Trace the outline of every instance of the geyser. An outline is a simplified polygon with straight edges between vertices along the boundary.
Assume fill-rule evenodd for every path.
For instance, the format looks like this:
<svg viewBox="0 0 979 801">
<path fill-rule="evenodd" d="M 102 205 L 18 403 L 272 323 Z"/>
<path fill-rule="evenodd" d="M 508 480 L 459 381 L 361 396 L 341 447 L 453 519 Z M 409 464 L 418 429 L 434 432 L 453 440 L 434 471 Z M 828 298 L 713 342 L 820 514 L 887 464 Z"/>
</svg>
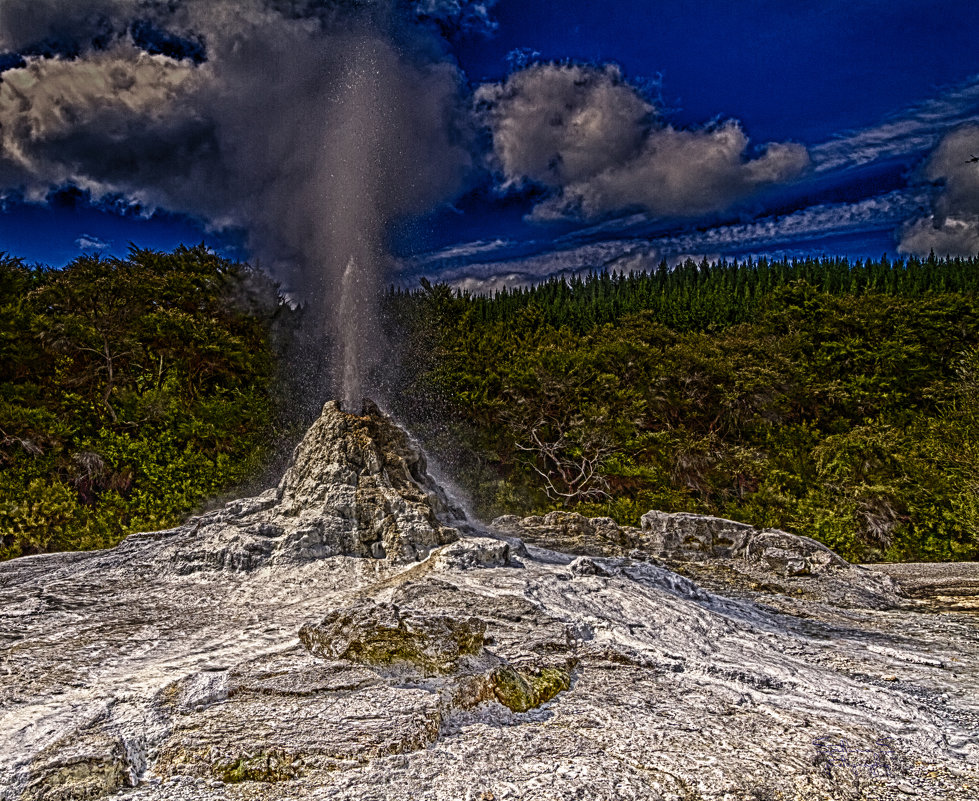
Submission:
<svg viewBox="0 0 979 801">
<path fill-rule="evenodd" d="M 351 257 L 342 275 L 339 311 L 341 326 L 342 396 L 345 409 L 349 412 L 354 412 L 362 396 L 362 339 L 360 322 L 365 311 L 365 303 L 358 291 L 361 284 L 355 259 Z"/>
<path fill-rule="evenodd" d="M 387 267 L 386 238 L 393 222 L 424 212 L 455 194 L 470 164 L 468 106 L 459 69 L 448 57 L 437 23 L 485 19 L 485 4 L 470 1 L 439 4 L 396 1 L 173 0 L 154 4 L 141 0 L 13 0 L 0 6 L 0 46 L 6 52 L 37 52 L 36 43 L 64 39 L 64 20 L 102 20 L 98 26 L 76 26 L 77 39 L 65 44 L 76 56 L 68 60 L 55 54 L 29 56 L 24 66 L 4 71 L 0 91 L 0 191 L 13 188 L 31 199 L 43 199 L 52 186 L 81 185 L 96 198 L 123 196 L 147 210 L 161 208 L 203 218 L 213 230 L 237 226 L 247 231 L 252 256 L 309 305 L 320 322 L 314 350 L 322 352 L 322 334 L 330 333 L 335 344 L 333 393 L 349 399 L 359 396 L 378 335 L 374 309 Z M 188 43 L 186 58 L 147 52 L 131 33 L 136 25 L 153 27 L 176 42 Z"/>
<path fill-rule="evenodd" d="M 277 487 L 251 498 L 242 498 L 169 531 L 134 534 L 113 550 L 29 557 L 0 564 L 0 801 L 126 798 L 131 801 L 222 801 L 425 798 L 434 801 L 498 797 L 567 800 L 889 799 L 912 798 L 975 801 L 979 766 L 975 728 L 979 649 L 971 616 L 939 612 L 903 596 L 887 575 L 844 563 L 812 540 L 714 518 L 649 512 L 640 530 L 568 513 L 482 524 L 463 520 L 426 469 L 424 454 L 405 432 L 370 405 L 355 416 L 328 402 Z M 949 565 L 941 565 L 941 593 L 948 592 Z M 716 593 L 697 585 L 688 575 L 711 582 Z M 593 555 L 558 552 L 565 544 Z"/>
</svg>

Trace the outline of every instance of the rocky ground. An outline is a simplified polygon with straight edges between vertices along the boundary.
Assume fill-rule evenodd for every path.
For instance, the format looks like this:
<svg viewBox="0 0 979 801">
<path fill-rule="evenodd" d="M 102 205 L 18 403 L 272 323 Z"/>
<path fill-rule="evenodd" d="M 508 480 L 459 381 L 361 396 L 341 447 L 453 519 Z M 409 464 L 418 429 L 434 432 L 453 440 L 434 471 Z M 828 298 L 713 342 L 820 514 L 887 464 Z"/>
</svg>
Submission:
<svg viewBox="0 0 979 801">
<path fill-rule="evenodd" d="M 540 518 L 500 518 L 489 527 L 470 522 L 431 479 L 418 446 L 373 407 L 355 417 L 328 403 L 278 487 L 167 531 L 133 536 L 111 551 L 26 558 L 0 565 L 0 800 L 65 801 L 72 799 L 479 799 L 973 799 L 979 796 L 979 623 L 974 606 L 977 566 L 851 566 L 812 540 L 713 518 L 650 512 L 637 530 L 560 513 Z"/>
</svg>

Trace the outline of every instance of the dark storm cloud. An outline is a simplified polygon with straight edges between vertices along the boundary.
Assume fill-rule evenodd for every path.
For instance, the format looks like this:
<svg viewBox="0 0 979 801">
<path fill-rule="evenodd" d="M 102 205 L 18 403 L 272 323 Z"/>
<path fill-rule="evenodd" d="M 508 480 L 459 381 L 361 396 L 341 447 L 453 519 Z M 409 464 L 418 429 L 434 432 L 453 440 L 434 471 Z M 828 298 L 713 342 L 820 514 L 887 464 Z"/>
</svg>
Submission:
<svg viewBox="0 0 979 801">
<path fill-rule="evenodd" d="M 125 31 L 126 23 L 125 17 L 136 8 L 150 5 L 129 0 L 81 0 L 77 2 L 67 2 L 63 0 L 5 0 L 0 5 L 0 50 L 15 51 L 35 47 L 45 41 L 58 44 L 64 49 L 77 50 L 90 43 L 91 39 Z"/>
<path fill-rule="evenodd" d="M 663 122 L 652 105 L 612 65 L 536 64 L 512 74 L 504 83 L 481 86 L 476 95 L 477 107 L 492 133 L 494 164 L 505 188 L 531 182 L 552 190 L 549 198 L 538 205 L 532 214 L 535 219 L 591 218 L 629 207 L 639 207 L 654 215 L 686 217 L 718 211 L 766 186 L 787 181 L 799 176 L 810 163 L 806 149 L 796 144 L 769 143 L 756 157 L 749 156 L 748 140 L 737 122 L 729 121 L 694 130 L 677 129 Z"/>
</svg>

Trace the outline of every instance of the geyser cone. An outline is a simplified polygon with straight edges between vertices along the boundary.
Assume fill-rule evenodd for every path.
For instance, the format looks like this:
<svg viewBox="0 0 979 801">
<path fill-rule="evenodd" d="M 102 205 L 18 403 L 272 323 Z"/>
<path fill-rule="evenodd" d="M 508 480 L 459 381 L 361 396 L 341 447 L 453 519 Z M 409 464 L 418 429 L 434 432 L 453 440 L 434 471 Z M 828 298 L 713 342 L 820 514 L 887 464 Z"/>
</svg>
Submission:
<svg viewBox="0 0 979 801">
<path fill-rule="evenodd" d="M 389 562 L 411 562 L 425 558 L 432 549 L 459 539 L 458 526 L 466 526 L 465 516 L 428 474 L 425 456 L 418 443 L 368 400 L 361 416 L 344 412 L 336 401 L 330 401 L 302 440 L 278 486 L 258 496 L 234 502 L 223 509 L 191 521 L 171 540 L 172 550 L 160 552 L 160 559 L 179 573 L 215 570 L 250 571 L 267 564 L 284 565 L 305 563 L 336 556 L 383 559 Z M 136 547 L 140 536 L 134 536 L 121 547 Z"/>
<path fill-rule="evenodd" d="M 427 462 L 420 445 L 369 401 L 365 401 L 363 416 L 346 413 L 332 400 L 304 438 L 276 491 L 277 501 L 270 520 L 295 532 L 279 547 L 279 559 L 305 559 L 337 553 L 407 561 L 423 558 L 430 549 L 458 539 L 458 531 L 450 524 L 463 522 L 463 516 L 427 472 Z"/>
</svg>

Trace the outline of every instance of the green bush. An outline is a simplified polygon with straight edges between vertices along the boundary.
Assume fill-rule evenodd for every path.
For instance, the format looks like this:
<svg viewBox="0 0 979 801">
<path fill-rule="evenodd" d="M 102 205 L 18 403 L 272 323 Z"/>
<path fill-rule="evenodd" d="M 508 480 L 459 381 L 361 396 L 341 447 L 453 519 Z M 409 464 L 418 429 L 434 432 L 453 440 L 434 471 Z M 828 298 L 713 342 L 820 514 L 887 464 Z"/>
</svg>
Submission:
<svg viewBox="0 0 979 801">
<path fill-rule="evenodd" d="M 110 547 L 132 531 L 173 526 L 202 503 L 252 476 L 262 465 L 270 444 L 277 399 L 276 358 L 269 339 L 273 317 L 284 312 L 275 290 L 245 266 L 228 262 L 200 247 L 165 254 L 133 249 L 127 259 L 80 258 L 63 269 L 28 268 L 15 259 L 0 258 L 0 504 L 0 558 L 55 551 Z"/>
</svg>

